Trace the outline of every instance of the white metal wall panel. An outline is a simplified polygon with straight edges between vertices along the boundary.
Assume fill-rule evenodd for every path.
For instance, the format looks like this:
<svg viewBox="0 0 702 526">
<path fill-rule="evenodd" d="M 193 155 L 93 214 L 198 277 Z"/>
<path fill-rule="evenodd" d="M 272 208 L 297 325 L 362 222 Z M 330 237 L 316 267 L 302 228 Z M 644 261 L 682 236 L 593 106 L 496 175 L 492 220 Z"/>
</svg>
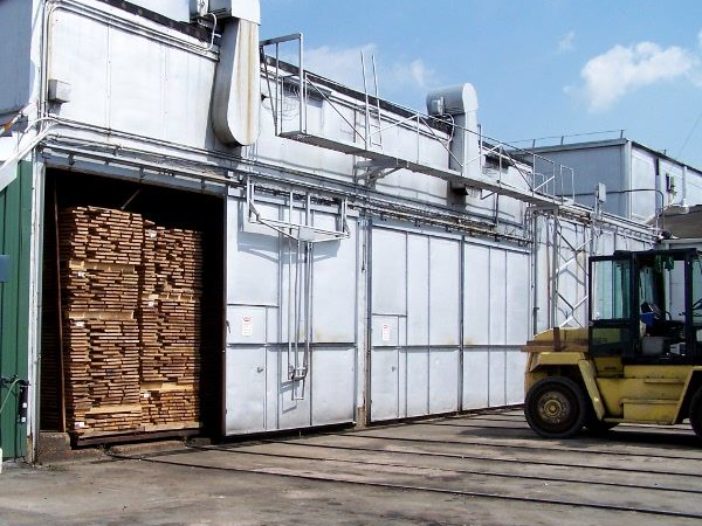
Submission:
<svg viewBox="0 0 702 526">
<path fill-rule="evenodd" d="M 470 348 L 463 351 L 463 394 L 462 408 L 465 410 L 485 408 L 489 406 L 489 350 L 486 348 Z"/>
<path fill-rule="evenodd" d="M 266 227 L 249 223 L 245 216 L 245 203 L 231 197 L 227 204 L 227 324 L 226 379 L 226 433 L 232 435 L 282 429 L 292 429 L 354 421 L 355 417 L 357 348 L 355 325 L 357 302 L 357 259 L 356 224 L 350 225 L 352 239 L 315 245 L 313 250 L 312 277 L 312 328 L 314 339 L 311 349 L 308 375 L 304 381 L 291 381 L 287 373 L 295 355 L 289 352 L 287 338 L 288 249 L 297 247 Z M 285 215 L 277 205 L 258 204 L 258 208 L 266 217 L 283 219 Z M 314 215 L 317 226 L 327 227 L 334 223 L 334 218 L 321 213 Z M 297 211 L 293 220 L 298 221 L 301 215 Z"/>
<path fill-rule="evenodd" d="M 226 400 L 227 404 L 226 421 L 226 430 L 235 430 L 240 433 L 247 433 L 260 431 L 266 429 L 266 353 L 264 347 L 241 347 L 228 347 L 226 353 Z"/>
<path fill-rule="evenodd" d="M 140 135 L 151 137 L 162 137 L 163 123 L 164 94 L 163 83 L 165 58 L 163 46 L 145 39 L 135 39 L 133 35 L 122 31 L 109 31 L 109 44 L 111 52 L 109 56 L 109 89 L 111 104 L 109 115 L 110 126 L 118 130 L 139 130 Z"/>
<path fill-rule="evenodd" d="M 399 418 L 401 413 L 399 399 L 400 380 L 399 369 L 400 354 L 397 348 L 374 348 L 372 356 L 371 377 L 371 420 L 379 421 Z"/>
<path fill-rule="evenodd" d="M 460 307 L 461 295 L 460 272 L 460 256 L 461 244 L 456 241 L 433 238 L 430 241 L 430 304 L 429 312 L 430 326 L 430 345 L 435 346 L 456 346 L 460 344 Z"/>
<path fill-rule="evenodd" d="M 509 405 L 519 404 L 523 402 L 524 398 L 524 377 L 527 359 L 527 354 L 521 351 L 519 347 L 511 350 L 507 350 L 505 355 L 506 365 L 506 387 L 505 402 Z"/>
<path fill-rule="evenodd" d="M 314 245 L 313 300 L 313 341 L 331 343 L 349 343 L 355 340 L 356 317 L 357 271 L 356 245 L 355 241 L 357 229 L 354 223 L 349 224 L 352 239 L 322 243 Z M 315 214 L 314 219 L 315 226 L 332 230 L 336 228 L 334 218 L 327 215 Z M 347 300 L 354 297 L 354 301 Z"/>
<path fill-rule="evenodd" d="M 465 290 L 463 295 L 464 307 L 464 345 L 481 345 L 489 343 L 489 318 L 490 310 L 488 306 L 490 295 L 490 248 L 481 246 L 467 244 L 465 248 L 464 263 L 464 284 Z"/>
<path fill-rule="evenodd" d="M 522 399 L 524 363 L 515 351 L 530 338 L 530 254 L 505 248 L 466 244 L 464 248 L 464 340 L 462 406 L 465 410 L 519 403 Z"/>
<path fill-rule="evenodd" d="M 227 208 L 227 304 L 262 305 L 277 306 L 279 297 L 278 278 L 280 260 L 279 255 L 279 236 L 266 227 L 249 224 L 244 216 L 244 205 L 234 200 Z M 270 205 L 260 205 L 259 209 L 264 213 L 277 216 L 277 208 Z"/>
<path fill-rule="evenodd" d="M 430 410 L 429 405 L 428 395 L 430 388 L 430 380 L 429 376 L 430 366 L 429 360 L 430 358 L 428 349 L 409 348 L 403 353 L 405 358 L 406 366 L 406 381 L 404 386 L 405 400 L 406 406 L 403 414 L 408 417 L 422 416 L 428 414 Z"/>
<path fill-rule="evenodd" d="M 506 370 L 506 351 L 503 349 L 491 349 L 489 353 L 489 407 L 496 407 L 507 405 L 506 388 L 507 373 Z"/>
<path fill-rule="evenodd" d="M 387 314 L 406 315 L 406 235 L 391 230 L 375 229 L 373 233 L 372 247 L 373 281 L 372 297 L 373 307 L 373 312 L 377 314 Z"/>
<path fill-rule="evenodd" d="M 506 297 L 507 291 L 506 270 L 507 272 L 506 259 L 506 252 L 498 250 L 491 250 L 490 255 L 490 287 L 489 300 L 487 303 L 489 310 L 489 343 L 492 345 L 502 345 L 506 344 L 506 332 L 507 302 Z M 479 301 L 477 297 L 475 301 Z"/>
<path fill-rule="evenodd" d="M 408 330 L 407 340 L 410 346 L 429 345 L 429 238 L 425 236 L 411 235 L 407 237 L 407 267 L 407 296 L 408 306 L 407 310 Z"/>
<path fill-rule="evenodd" d="M 656 189 L 656 163 L 654 155 L 648 152 L 633 148 L 631 158 L 631 189 Z M 654 191 L 632 192 L 627 196 L 630 204 L 631 217 L 640 220 L 647 220 L 655 214 L 656 204 L 659 200 L 658 195 Z"/>
<path fill-rule="evenodd" d="M 109 13 L 106 17 L 71 13 L 61 9 L 54 11 L 52 19 L 50 54 L 51 77 L 70 84 L 72 93 L 72 101 L 61 108 L 61 117 L 96 126 L 198 148 L 213 147 L 210 129 L 210 102 L 216 62 L 204 52 L 204 48 L 198 51 L 199 41 L 190 51 L 178 45 L 123 29 L 119 23 L 108 23 L 108 17 L 124 18 L 139 31 L 136 20 L 150 27 L 153 23 L 102 4 L 101 9 Z M 176 33 L 173 43 L 180 38 L 186 41 L 193 39 Z M 156 25 L 162 31 L 171 31 Z"/>
<path fill-rule="evenodd" d="M 349 421 L 348 405 L 338 403 L 339 400 L 354 400 L 356 385 L 356 349 L 352 347 L 323 347 L 315 348 L 312 357 L 312 392 L 311 396 L 312 406 L 312 425 L 325 425 L 337 423 L 344 423 Z"/>
<path fill-rule="evenodd" d="M 458 389 L 460 378 L 459 356 L 460 336 L 460 240 L 417 234 L 393 229 L 373 228 L 372 292 L 372 311 L 371 420 L 384 420 L 455 411 L 460 406 Z M 388 291 L 389 286 L 404 287 L 403 291 Z"/>
<path fill-rule="evenodd" d="M 460 370 L 459 363 L 459 349 L 446 349 L 432 348 L 429 353 L 430 361 L 430 371 L 429 410 L 430 414 L 438 414 L 456 411 L 459 409 L 458 402 L 459 395 L 458 390 Z"/>
<path fill-rule="evenodd" d="M 212 135 L 210 128 L 210 104 L 209 97 L 200 94 L 211 92 L 214 73 L 213 61 L 203 60 L 200 56 L 177 49 L 164 47 L 165 63 L 163 78 L 164 99 L 163 104 L 163 127 L 162 134 L 164 139 L 177 144 L 192 145 L 204 144 L 204 140 Z"/>
<path fill-rule="evenodd" d="M 89 122 L 98 126 L 107 127 L 109 120 L 109 110 L 110 92 L 108 66 L 110 31 L 108 27 L 72 13 L 61 12 L 54 16 L 54 23 L 52 28 L 54 45 L 52 47 L 51 65 L 52 77 L 71 84 L 72 103 L 66 104 L 61 108 L 61 116 L 68 119 Z M 79 74 L 79 78 L 74 81 L 73 77 Z M 105 96 L 96 96 L 96 94 L 105 94 Z M 71 49 L 70 53 L 63 51 Z"/>
<path fill-rule="evenodd" d="M 529 255 L 517 253 L 507 253 L 507 266 L 506 281 L 508 285 L 506 289 L 507 319 L 507 344 L 523 345 L 529 338 L 529 308 L 530 304 L 529 297 Z"/>
</svg>

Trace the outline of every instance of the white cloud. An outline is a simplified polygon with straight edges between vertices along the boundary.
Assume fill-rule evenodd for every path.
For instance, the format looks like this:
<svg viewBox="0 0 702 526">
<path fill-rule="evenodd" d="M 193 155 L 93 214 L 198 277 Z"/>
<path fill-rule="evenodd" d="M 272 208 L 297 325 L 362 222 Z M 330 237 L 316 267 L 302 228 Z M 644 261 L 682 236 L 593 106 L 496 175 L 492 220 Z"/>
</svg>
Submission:
<svg viewBox="0 0 702 526">
<path fill-rule="evenodd" d="M 698 79 L 700 59 L 695 53 L 676 46 L 672 46 L 664 49 L 656 43 L 642 42 L 628 47 L 618 45 L 605 52 L 589 60 L 581 70 L 581 76 L 584 82 L 581 88 L 566 88 L 566 93 L 577 93 L 585 96 L 591 111 L 600 111 L 609 108 L 617 101 L 629 93 L 639 88 L 660 82 L 681 79 L 687 79 L 697 83 Z"/>
<path fill-rule="evenodd" d="M 575 35 L 576 35 L 574 31 L 570 31 L 562 37 L 559 41 L 557 46 L 558 52 L 562 53 L 574 50 Z"/>
<path fill-rule="evenodd" d="M 698 43 L 701 48 L 702 46 L 702 30 L 700 30 L 700 32 L 698 34 Z"/>
<path fill-rule="evenodd" d="M 376 44 L 366 44 L 361 46 L 346 48 L 335 48 L 324 46 L 305 50 L 305 68 L 335 81 L 361 90 L 363 86 L 361 55 L 363 53 L 368 57 L 376 51 Z M 367 70 L 371 69 L 367 65 Z"/>
<path fill-rule="evenodd" d="M 362 52 L 366 57 L 366 71 L 368 88 L 371 93 L 374 89 L 372 74 L 371 56 L 376 55 L 378 80 L 381 96 L 388 94 L 397 94 L 408 89 L 418 90 L 427 88 L 433 85 L 435 81 L 435 73 L 421 59 L 417 59 L 387 63 L 378 57 L 377 46 L 372 43 L 348 48 L 335 48 L 326 46 L 305 50 L 305 68 L 338 82 L 360 90 L 363 90 L 363 71 L 361 59 Z"/>
</svg>

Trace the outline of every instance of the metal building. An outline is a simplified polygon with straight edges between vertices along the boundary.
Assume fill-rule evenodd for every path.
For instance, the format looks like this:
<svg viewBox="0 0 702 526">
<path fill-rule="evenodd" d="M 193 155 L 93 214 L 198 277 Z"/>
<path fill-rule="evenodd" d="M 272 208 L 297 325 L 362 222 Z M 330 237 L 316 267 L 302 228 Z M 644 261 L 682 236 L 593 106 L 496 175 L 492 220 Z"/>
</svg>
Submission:
<svg viewBox="0 0 702 526">
<path fill-rule="evenodd" d="M 567 165 L 578 173 L 573 188 L 567 187 L 566 192 L 574 192 L 577 202 L 590 206 L 596 206 L 597 186 L 600 182 L 606 186 L 606 202 L 598 204 L 602 209 L 619 216 L 643 222 L 653 221 L 671 207 L 684 208 L 702 203 L 702 171 L 659 151 L 627 138 L 622 135 L 617 138 L 575 143 L 568 143 L 563 140 L 557 145 L 536 147 L 531 150 L 560 164 Z"/>
<path fill-rule="evenodd" d="M 562 188 L 573 188 L 573 172 L 558 163 L 481 135 L 477 120 L 478 96 L 469 84 L 428 94 L 426 114 L 410 111 L 378 97 L 374 87 L 360 92 L 305 70 L 302 34 L 259 42 L 259 2 L 128 2 L 112 0 L 5 0 L 0 3 L 0 30 L 9 44 L 0 48 L 0 122 L 8 122 L 0 144 L 0 186 L 5 204 L 3 249 L 10 257 L 10 276 L 2 291 L 2 309 L 17 313 L 2 317 L 1 375 L 30 380 L 28 421 L 9 410 L 1 416 L 4 457 L 32 456 L 41 431 L 68 431 L 41 417 L 40 399 L 56 374 L 42 369 L 43 340 L 52 335 L 43 317 L 55 299 L 41 287 L 54 214 L 60 205 L 77 202 L 122 209 L 135 208 L 197 226 L 210 241 L 205 270 L 214 310 L 207 318 L 210 349 L 202 396 L 204 432 L 218 436 L 380 421 L 521 403 L 523 363 L 520 347 L 534 333 L 552 325 L 579 325 L 586 319 L 586 263 L 588 255 L 609 253 L 617 248 L 640 249 L 655 242 L 657 232 L 649 226 L 577 204 Z M 368 86 L 378 86 L 369 72 Z"/>
</svg>

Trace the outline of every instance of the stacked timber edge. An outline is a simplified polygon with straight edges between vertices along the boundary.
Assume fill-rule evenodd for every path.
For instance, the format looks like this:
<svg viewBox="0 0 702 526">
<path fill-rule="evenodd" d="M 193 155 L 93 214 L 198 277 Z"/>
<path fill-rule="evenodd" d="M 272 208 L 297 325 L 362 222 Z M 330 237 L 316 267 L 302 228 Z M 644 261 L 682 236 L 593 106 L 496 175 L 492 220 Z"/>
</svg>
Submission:
<svg viewBox="0 0 702 526">
<path fill-rule="evenodd" d="M 202 294 L 202 239 L 200 233 L 181 229 L 168 229 L 147 221 L 145 225 L 143 288 L 140 308 L 141 334 L 141 403 L 146 431 L 159 431 L 181 427 L 198 427 L 200 419 L 199 409 L 201 300 Z"/>
<path fill-rule="evenodd" d="M 74 207 L 59 212 L 61 288 L 63 307 L 63 353 L 67 428 L 76 440 L 131 434 L 199 428 L 200 310 L 202 263 L 202 244 L 199 232 L 159 227 L 138 214 L 94 207 Z"/>
</svg>

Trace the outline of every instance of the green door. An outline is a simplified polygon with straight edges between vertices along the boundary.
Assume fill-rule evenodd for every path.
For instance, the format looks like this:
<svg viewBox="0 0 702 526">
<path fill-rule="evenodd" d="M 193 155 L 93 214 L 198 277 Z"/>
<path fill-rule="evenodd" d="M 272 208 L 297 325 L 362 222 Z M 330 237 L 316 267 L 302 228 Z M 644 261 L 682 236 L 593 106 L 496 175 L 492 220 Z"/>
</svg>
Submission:
<svg viewBox="0 0 702 526">
<path fill-rule="evenodd" d="M 0 254 L 9 255 L 9 270 L 7 283 L 0 284 L 0 376 L 8 378 L 16 377 L 26 380 L 28 376 L 28 340 L 29 294 L 31 219 L 32 163 L 22 162 L 19 166 L 18 177 L 4 190 L 0 194 Z M 0 417 L 0 442 L 4 458 L 17 458 L 25 455 L 27 443 L 26 426 L 18 423 L 18 410 L 17 388 L 10 392 L 4 387 L 0 392 L 0 403 L 10 396 Z"/>
</svg>

